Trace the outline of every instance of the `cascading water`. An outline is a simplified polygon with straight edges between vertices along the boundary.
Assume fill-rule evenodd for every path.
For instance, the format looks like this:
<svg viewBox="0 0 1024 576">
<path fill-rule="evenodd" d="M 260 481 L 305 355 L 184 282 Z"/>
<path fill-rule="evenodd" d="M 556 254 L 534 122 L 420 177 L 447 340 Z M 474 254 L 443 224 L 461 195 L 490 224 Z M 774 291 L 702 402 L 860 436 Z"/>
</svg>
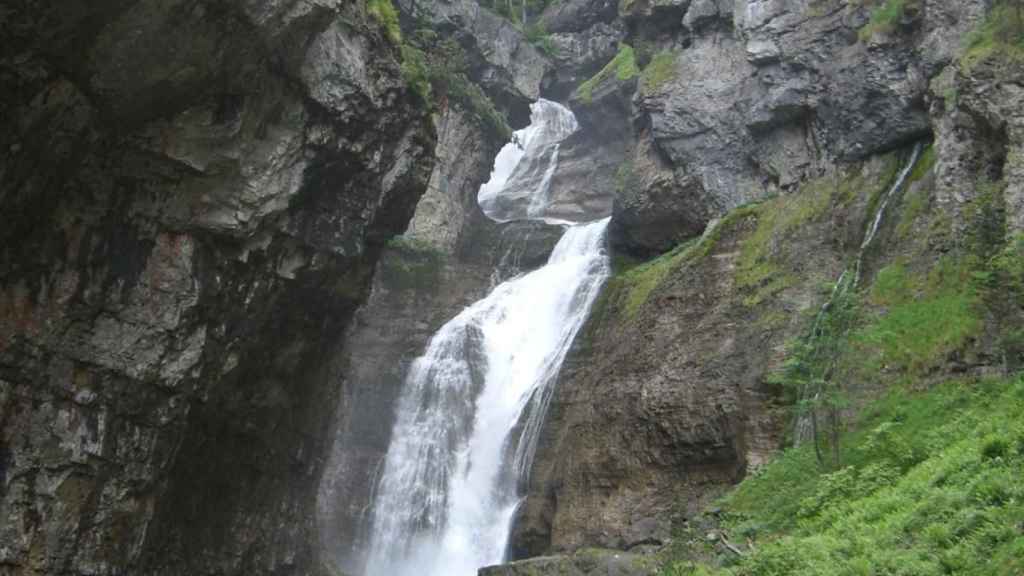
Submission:
<svg viewBox="0 0 1024 576">
<path fill-rule="evenodd" d="M 917 143 L 914 147 L 910 157 L 893 183 L 882 198 L 869 227 L 866 231 L 858 252 L 851 275 L 849 268 L 843 271 L 837 280 L 828 300 L 823 304 L 816 317 L 811 329 L 812 338 L 820 335 L 822 321 L 833 308 L 836 302 L 851 290 L 855 290 L 859 285 L 864 257 L 875 238 L 881 226 L 888 206 L 892 199 L 905 185 L 923 150 L 923 144 Z M 794 439 L 797 444 L 813 438 L 812 415 L 806 414 L 796 419 L 794 426 Z M 821 389 L 807 389 L 800 391 L 801 399 L 817 399 Z"/>
<path fill-rule="evenodd" d="M 544 267 L 498 285 L 488 296 L 464 310 L 435 334 L 423 355 L 413 363 L 397 407 L 395 428 L 374 501 L 371 542 L 366 571 L 369 576 L 474 576 L 480 567 L 503 561 L 513 516 L 521 498 L 519 489 L 528 473 L 552 387 L 563 361 L 609 271 L 604 234 L 609 219 L 568 227 Z M 530 217 L 543 218 L 543 204 L 560 140 L 576 128 L 570 111 L 552 102 L 541 101 L 533 106 L 533 125 L 517 133 L 523 149 L 501 151 L 491 180 L 480 192 L 481 206 L 501 207 L 507 217 L 517 205 Z M 534 187 L 526 202 L 506 202 L 505 193 L 519 196 L 530 184 Z"/>
<path fill-rule="evenodd" d="M 542 99 L 531 106 L 531 125 L 514 133 L 513 141 L 505 146 L 497 155 L 490 181 L 481 186 L 478 196 L 478 203 L 486 215 L 492 219 L 501 222 L 525 218 L 542 219 L 550 197 L 550 187 L 552 176 L 557 168 L 560 143 L 578 129 L 578 123 L 570 110 L 556 103 Z"/>
</svg>

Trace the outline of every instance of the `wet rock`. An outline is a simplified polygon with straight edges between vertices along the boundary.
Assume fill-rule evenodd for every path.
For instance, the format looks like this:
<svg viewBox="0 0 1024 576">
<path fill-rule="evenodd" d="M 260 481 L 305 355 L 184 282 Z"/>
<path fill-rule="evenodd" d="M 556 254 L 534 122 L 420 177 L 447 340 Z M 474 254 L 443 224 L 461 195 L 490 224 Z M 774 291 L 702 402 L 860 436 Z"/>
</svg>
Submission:
<svg viewBox="0 0 1024 576">
<path fill-rule="evenodd" d="M 534 558 L 504 565 L 482 568 L 479 572 L 479 576 L 652 576 L 659 571 L 658 563 L 651 557 L 627 553 L 613 550 L 586 549 L 569 556 L 555 556 Z"/>
</svg>

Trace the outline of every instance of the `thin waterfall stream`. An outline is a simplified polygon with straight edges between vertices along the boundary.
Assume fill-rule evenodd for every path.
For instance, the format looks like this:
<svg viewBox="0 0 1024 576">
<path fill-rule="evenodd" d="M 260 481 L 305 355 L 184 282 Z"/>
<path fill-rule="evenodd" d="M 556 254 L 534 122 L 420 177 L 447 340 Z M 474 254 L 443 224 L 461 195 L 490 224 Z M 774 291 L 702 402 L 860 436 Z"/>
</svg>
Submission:
<svg viewBox="0 0 1024 576">
<path fill-rule="evenodd" d="M 852 290 L 856 290 L 860 282 L 864 258 L 882 225 L 888 207 L 893 197 L 902 190 L 919 159 L 924 147 L 919 141 L 914 147 L 908 160 L 882 198 L 859 247 L 852 272 L 848 266 L 838 278 L 828 298 L 817 313 L 810 332 L 813 337 L 818 335 L 823 320 L 838 300 Z M 799 443 L 813 437 L 811 417 L 808 413 L 796 419 L 794 426 L 794 440 Z M 802 396 L 816 398 L 820 391 L 804 390 Z"/>
<path fill-rule="evenodd" d="M 392 438 L 374 497 L 366 574 L 370 576 L 473 576 L 480 567 L 503 562 L 514 516 L 558 372 L 609 271 L 604 235 L 609 218 L 568 226 L 545 266 L 497 285 L 488 296 L 463 310 L 433 336 L 424 353 L 413 362 L 398 401 Z M 577 128 L 570 110 L 543 99 L 532 106 L 531 126 L 517 132 L 516 137 L 497 157 L 491 181 L 480 188 L 479 201 L 486 214 L 494 220 L 542 219 L 558 154 L 558 143 Z"/>
</svg>

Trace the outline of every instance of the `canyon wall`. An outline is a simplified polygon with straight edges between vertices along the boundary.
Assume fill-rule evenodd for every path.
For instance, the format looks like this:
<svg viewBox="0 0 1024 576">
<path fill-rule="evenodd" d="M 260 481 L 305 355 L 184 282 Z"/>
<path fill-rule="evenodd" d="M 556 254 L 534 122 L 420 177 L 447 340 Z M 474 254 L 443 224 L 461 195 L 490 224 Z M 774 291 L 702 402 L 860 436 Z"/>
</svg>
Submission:
<svg viewBox="0 0 1024 576">
<path fill-rule="evenodd" d="M 435 135 L 424 107 L 400 77 L 398 53 L 360 3 L 112 0 L 97 2 L 17 2 L 0 5 L 2 149 L 0 202 L 6 223 L 0 230 L 0 574 L 319 574 L 314 502 L 338 395 L 339 371 L 331 356 L 369 287 L 373 266 L 385 241 L 405 228 L 431 172 Z"/>
</svg>

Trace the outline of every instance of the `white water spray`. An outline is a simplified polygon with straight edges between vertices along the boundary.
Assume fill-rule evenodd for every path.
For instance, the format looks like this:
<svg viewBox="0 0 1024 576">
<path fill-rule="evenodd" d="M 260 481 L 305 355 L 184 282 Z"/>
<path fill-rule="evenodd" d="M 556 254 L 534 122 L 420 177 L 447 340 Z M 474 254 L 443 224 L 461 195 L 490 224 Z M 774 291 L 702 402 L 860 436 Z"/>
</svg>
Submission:
<svg viewBox="0 0 1024 576">
<path fill-rule="evenodd" d="M 608 219 L 568 228 L 544 267 L 500 284 L 487 297 L 464 310 L 435 334 L 423 355 L 413 363 L 396 410 L 396 422 L 374 503 L 371 542 L 366 572 L 370 576 L 475 576 L 478 568 L 503 562 L 513 518 L 521 499 L 519 490 L 530 468 L 544 416 L 559 369 L 609 271 L 604 235 Z M 534 105 L 534 124 L 518 133 L 525 149 L 519 153 L 506 147 L 496 160 L 492 181 L 480 189 L 481 206 L 517 206 L 506 195 L 518 196 L 529 182 L 534 187 L 524 203 L 528 216 L 541 217 L 559 141 L 576 128 L 570 112 L 555 103 L 541 101 Z"/>
<path fill-rule="evenodd" d="M 478 202 L 485 214 L 492 219 L 501 222 L 525 218 L 542 219 L 551 197 L 550 190 L 552 176 L 557 168 L 560 143 L 578 129 L 578 123 L 570 110 L 554 102 L 541 99 L 531 106 L 531 125 L 514 133 L 513 141 L 505 145 L 497 156 L 490 180 L 481 187 L 478 194 Z"/>
</svg>

